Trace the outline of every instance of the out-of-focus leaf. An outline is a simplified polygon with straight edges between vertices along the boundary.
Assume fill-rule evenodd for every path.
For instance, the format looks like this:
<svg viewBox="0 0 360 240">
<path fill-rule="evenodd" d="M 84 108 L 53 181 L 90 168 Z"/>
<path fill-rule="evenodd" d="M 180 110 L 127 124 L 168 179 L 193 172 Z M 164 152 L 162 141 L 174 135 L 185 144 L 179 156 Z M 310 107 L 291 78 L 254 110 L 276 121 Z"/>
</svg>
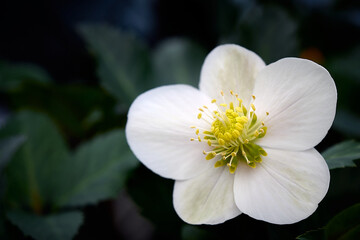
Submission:
<svg viewBox="0 0 360 240">
<path fill-rule="evenodd" d="M 16 136 L 8 137 L 4 139 L 0 139 L 0 177 L 2 172 L 2 171 L 5 166 L 11 158 L 16 151 L 21 145 L 25 140 L 25 138 L 23 135 L 20 135 Z"/>
<path fill-rule="evenodd" d="M 331 239 L 348 240 L 352 240 L 357 239 L 360 235 L 360 202 L 344 210 L 331 219 L 326 226 L 318 230 L 310 231 L 297 237 L 297 239 L 302 240 L 314 240 Z"/>
<path fill-rule="evenodd" d="M 191 41 L 183 39 L 172 39 L 164 42 L 160 44 L 153 54 L 154 74 L 154 81 L 156 85 L 161 85 L 179 83 L 192 85 L 197 87 L 199 82 L 200 72 L 202 64 L 206 56 L 205 50 Z"/>
<path fill-rule="evenodd" d="M 147 49 L 142 42 L 130 34 L 122 32 L 118 29 L 106 25 L 96 24 L 83 24 L 78 27 L 79 32 L 86 42 L 89 47 L 91 52 L 95 55 L 98 65 L 97 73 L 101 81 L 101 85 L 117 99 L 127 104 L 130 104 L 138 94 L 142 92 L 147 88 L 147 84 L 146 80 L 149 78 L 150 64 L 150 57 Z"/>
<path fill-rule="evenodd" d="M 356 167 L 354 160 L 360 159 L 360 143 L 355 141 L 349 140 L 351 141 L 346 141 L 335 145 L 324 151 L 322 154 L 326 161 L 328 165 L 329 169 L 341 168 L 348 167 Z"/>
<path fill-rule="evenodd" d="M 91 131 L 104 131 L 119 125 L 119 119 L 114 110 L 116 101 L 110 96 L 100 89 L 88 86 L 80 85 L 61 85 L 49 84 L 45 85 L 33 83 L 26 83 L 22 89 L 9 94 L 11 107 L 15 109 L 29 109 L 46 113 L 66 134 L 71 140 L 78 139 L 83 139 Z M 93 117 L 89 119 L 89 117 L 94 111 L 98 111 L 97 120 Z"/>
<path fill-rule="evenodd" d="M 285 11 L 280 8 L 270 7 L 263 7 L 255 5 L 243 14 L 240 19 L 237 27 L 230 36 L 225 36 L 221 42 L 237 43 L 238 44 L 252 50 L 261 56 L 265 62 L 270 63 L 287 56 L 298 56 L 299 54 L 297 35 L 297 23 Z"/>
<path fill-rule="evenodd" d="M 3 206 L 3 197 L 5 190 L 6 184 L 4 180 L 3 171 L 4 168 L 8 163 L 11 159 L 14 153 L 18 150 L 21 145 L 25 141 L 25 137 L 21 135 L 17 135 L 19 136 L 13 136 L 1 139 L 0 142 L 0 239 L 5 233 L 4 221 Z"/>
<path fill-rule="evenodd" d="M 6 63 L 4 62 L 0 62 L 0 91 L 9 91 L 14 90 L 20 87 L 23 82 L 28 81 L 32 81 L 36 82 L 47 83 L 52 81 L 49 75 L 43 69 L 38 66 L 31 64 L 26 63 L 18 64 L 20 63 L 14 64 Z"/>
<path fill-rule="evenodd" d="M 5 135 L 23 133 L 27 140 L 15 154 L 13 160 L 9 164 L 6 170 L 8 189 L 6 195 L 6 202 L 12 207 L 31 207 L 34 212 L 40 213 L 49 208 L 52 209 L 67 206 L 78 206 L 97 202 L 97 201 L 116 196 L 123 185 L 128 172 L 139 163 L 131 152 L 127 144 L 124 131 L 120 130 L 113 131 L 97 137 L 91 141 L 80 146 L 72 156 L 68 153 L 66 145 L 52 122 L 45 116 L 31 112 L 20 112 L 1 129 L 0 136 Z"/>
<path fill-rule="evenodd" d="M 325 232 L 327 239 L 339 239 L 346 240 L 354 239 L 356 238 L 351 238 L 355 236 L 359 237 L 360 235 L 354 235 L 355 233 L 359 234 L 360 230 L 360 203 L 352 206 L 342 211 L 329 221 L 325 228 Z"/>
<path fill-rule="evenodd" d="M 309 231 L 301 235 L 296 238 L 298 240 L 326 240 L 324 230 L 322 229 L 317 229 L 319 230 L 315 230 Z"/>
<path fill-rule="evenodd" d="M 30 207 L 36 212 L 43 212 L 44 204 L 53 202 L 57 198 L 58 190 L 58 183 L 57 172 L 62 166 L 63 161 L 69 158 L 68 154 L 68 150 L 61 136 L 52 122 L 46 116 L 28 111 L 18 112 L 11 120 L 10 118 L 7 123 L 0 131 L 0 137 L 5 136 L 21 134 L 25 136 L 26 141 L 14 155 L 12 159 L 9 163 L 5 172 L 7 183 L 6 202 L 14 207 Z"/>
<path fill-rule="evenodd" d="M 55 240 L 69 240 L 73 239 L 83 221 L 83 216 L 81 212 L 75 211 L 63 213 L 56 214 L 47 216 L 40 216 L 23 212 L 16 211 L 12 211 L 7 213 L 8 219 L 21 230 L 24 234 L 33 238 L 37 240 L 46 240 L 50 239 Z"/>
<path fill-rule="evenodd" d="M 57 199 L 57 206 L 77 206 L 96 203 L 97 201 L 102 200 L 116 196 L 123 185 L 128 172 L 136 166 L 138 162 L 130 150 L 125 139 L 125 134 L 123 130 L 115 130 L 108 133 L 101 135 L 79 147 L 76 151 L 71 161 L 64 167 L 61 181 L 64 188 L 59 190 L 64 194 Z"/>
</svg>

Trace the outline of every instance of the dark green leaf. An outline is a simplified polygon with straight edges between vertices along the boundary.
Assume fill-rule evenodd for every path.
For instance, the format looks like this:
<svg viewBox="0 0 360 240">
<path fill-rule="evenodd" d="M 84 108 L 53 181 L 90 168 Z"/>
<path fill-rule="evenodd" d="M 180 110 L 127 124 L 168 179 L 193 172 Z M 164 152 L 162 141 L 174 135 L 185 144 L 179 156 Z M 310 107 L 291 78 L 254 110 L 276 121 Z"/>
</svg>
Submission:
<svg viewBox="0 0 360 240">
<path fill-rule="evenodd" d="M 115 115 L 115 100 L 98 88 L 82 85 L 61 85 L 49 84 L 45 85 L 33 83 L 26 83 L 22 89 L 11 93 L 9 95 L 12 108 L 21 109 L 25 108 L 46 113 L 66 134 L 72 141 L 86 137 L 89 132 L 104 131 L 119 125 L 119 117 Z M 95 112 L 95 116 L 91 114 Z"/>
<path fill-rule="evenodd" d="M 317 229 L 319 230 L 315 230 L 309 231 L 301 235 L 296 238 L 298 240 L 325 240 L 325 234 L 323 229 Z"/>
<path fill-rule="evenodd" d="M 138 162 L 130 150 L 125 139 L 125 134 L 123 130 L 116 130 L 111 132 L 101 135 L 79 147 L 76 151 L 71 161 L 63 169 L 64 172 L 62 181 L 64 189 L 60 189 L 64 193 L 57 201 L 57 206 L 76 206 L 95 203 L 98 201 L 116 196 L 123 185 L 128 172 L 136 166 Z"/>
<path fill-rule="evenodd" d="M 149 54 L 147 49 L 142 42 L 133 36 L 106 25 L 96 24 L 79 25 L 79 32 L 85 40 L 91 51 L 95 56 L 98 63 L 98 67 L 97 71 L 103 87 L 116 98 L 128 104 L 130 104 L 135 97 L 146 89 L 146 80 L 148 76 L 150 64 Z"/>
<path fill-rule="evenodd" d="M 360 203 L 352 206 L 344 210 L 331 219 L 328 223 L 324 228 L 307 232 L 297 237 L 298 240 L 317 240 L 334 239 L 349 240 L 358 239 L 360 235 Z"/>
<path fill-rule="evenodd" d="M 46 116 L 28 111 L 24 111 L 15 115 L 0 131 L 0 137 L 5 136 L 21 134 L 25 135 L 26 141 L 14 155 L 7 167 L 6 172 L 7 187 L 6 198 L 7 203 L 14 207 L 30 207 L 36 212 L 42 212 L 46 206 L 44 205 L 54 201 L 58 196 L 58 183 L 57 173 L 65 160 L 69 158 L 68 154 L 68 150 L 61 136 L 52 122 Z"/>
<path fill-rule="evenodd" d="M 37 240 L 69 240 L 73 239 L 83 221 L 83 216 L 81 212 L 75 211 L 63 213 L 56 214 L 47 216 L 40 216 L 23 212 L 8 212 L 7 215 L 8 219 L 21 230 L 25 235 L 30 236 Z"/>
<path fill-rule="evenodd" d="M 325 228 L 325 232 L 327 239 L 341 239 L 345 240 L 356 239 L 351 237 L 355 236 L 359 237 L 360 227 L 360 203 L 359 203 L 348 208 L 343 211 L 330 220 L 328 224 L 327 224 Z"/>
<path fill-rule="evenodd" d="M 5 91 L 11 91 L 16 89 L 20 87 L 23 82 L 28 81 L 33 81 L 37 82 L 46 83 L 51 82 L 51 79 L 47 73 L 41 68 L 35 65 L 29 64 L 11 64 L 3 62 L 0 62 L 0 90 Z"/>
<path fill-rule="evenodd" d="M 0 176 L 1 176 L 2 171 L 5 166 L 11 158 L 16 151 L 21 145 L 25 140 L 25 137 L 21 135 L 17 135 L 19 136 L 6 137 L 8 138 L 2 139 L 0 141 Z"/>
<path fill-rule="evenodd" d="M 355 141 L 349 140 L 351 141 L 346 141 L 335 145 L 331 147 L 322 153 L 322 154 L 326 161 L 328 165 L 329 169 L 339 168 L 350 167 L 356 167 L 354 160 L 360 159 L 360 143 Z"/>
<path fill-rule="evenodd" d="M 156 49 L 153 55 L 154 73 L 154 81 L 156 85 L 174 84 L 175 83 L 189 84 L 197 87 L 199 82 L 201 67 L 206 56 L 205 50 L 191 41 L 183 39 L 172 39 L 164 42 Z"/>
</svg>

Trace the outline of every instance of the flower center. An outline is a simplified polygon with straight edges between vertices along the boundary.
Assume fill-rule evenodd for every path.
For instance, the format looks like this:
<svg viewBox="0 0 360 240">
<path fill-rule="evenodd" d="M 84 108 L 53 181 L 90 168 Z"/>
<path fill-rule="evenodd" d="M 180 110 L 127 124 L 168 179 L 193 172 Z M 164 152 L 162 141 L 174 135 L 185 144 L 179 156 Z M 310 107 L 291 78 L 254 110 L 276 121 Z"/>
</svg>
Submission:
<svg viewBox="0 0 360 240">
<path fill-rule="evenodd" d="M 261 156 L 266 156 L 267 154 L 264 149 L 256 144 L 256 140 L 265 136 L 267 128 L 263 121 L 259 121 L 255 112 L 256 109 L 253 103 L 255 96 L 252 96 L 252 100 L 249 107 L 247 108 L 243 105 L 243 101 L 232 91 L 229 92 L 233 97 L 233 101 L 227 104 L 223 98 L 224 103 L 217 104 L 215 99 L 211 102 L 217 105 L 217 110 L 211 111 L 206 105 L 199 109 L 200 112 L 197 117 L 200 120 L 204 121 L 209 125 L 209 129 L 202 129 L 192 126 L 192 128 L 196 129 L 197 138 L 191 138 L 190 141 L 206 141 L 212 148 L 212 150 L 207 152 L 203 151 L 206 160 L 216 159 L 215 167 L 228 166 L 230 173 L 234 173 L 240 161 L 246 162 L 248 166 L 255 168 L 257 163 L 261 162 L 262 160 Z M 223 90 L 220 95 L 224 96 Z M 270 113 L 266 112 L 266 116 Z"/>
</svg>

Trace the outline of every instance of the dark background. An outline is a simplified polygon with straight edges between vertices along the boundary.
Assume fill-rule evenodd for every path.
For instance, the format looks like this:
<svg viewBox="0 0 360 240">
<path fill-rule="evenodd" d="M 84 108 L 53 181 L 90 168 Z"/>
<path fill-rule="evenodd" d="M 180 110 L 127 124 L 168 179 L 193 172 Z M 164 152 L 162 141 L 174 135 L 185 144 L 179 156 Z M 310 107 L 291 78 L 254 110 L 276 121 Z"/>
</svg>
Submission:
<svg viewBox="0 0 360 240">
<path fill-rule="evenodd" d="M 143 42 L 152 51 L 170 38 L 185 38 L 199 46 L 207 53 L 220 43 L 231 42 L 240 44 L 256 52 L 269 64 L 284 56 L 305 57 L 324 65 L 334 77 L 339 92 L 338 113 L 333 127 L 326 138 L 317 148 L 320 152 L 336 143 L 349 138 L 359 139 L 360 100 L 358 95 L 360 87 L 360 1 L 314 0 L 273 1 L 229 0 L 224 1 L 208 0 L 132 0 L 117 0 L 11 1 L 6 0 L 0 3 L 0 61 L 11 63 L 32 63 L 44 68 L 60 87 L 78 84 L 94 87 L 99 87 L 99 81 L 96 71 L 97 64 L 77 30 L 78 23 L 105 23 L 126 32 L 130 32 Z M 85 220 L 75 239 L 223 239 L 231 236 L 240 239 L 293 239 L 306 231 L 324 226 L 329 219 L 341 210 L 359 201 L 359 174 L 353 169 L 343 169 L 332 171 L 332 181 L 328 195 L 320 205 L 316 213 L 308 219 L 293 225 L 277 226 L 254 220 L 244 215 L 231 220 L 222 225 L 194 227 L 186 225 L 176 216 L 172 206 L 172 181 L 160 178 L 141 165 L 130 176 L 124 189 L 116 200 L 105 201 L 85 208 Z M 126 113 L 106 122 L 98 128 L 79 134 L 64 130 L 65 137 L 72 147 L 76 147 L 79 143 L 100 131 L 117 126 L 124 126 L 126 119 Z M 1 95 L 0 99 L 1 117 L 6 116 L 23 107 L 13 103 L 11 96 Z M 16 227 L 6 223 L 15 239 L 25 238 Z M 109 97 L 108 101 L 112 104 L 115 100 Z M 51 98 L 51 91 L 46 93 Z"/>
</svg>

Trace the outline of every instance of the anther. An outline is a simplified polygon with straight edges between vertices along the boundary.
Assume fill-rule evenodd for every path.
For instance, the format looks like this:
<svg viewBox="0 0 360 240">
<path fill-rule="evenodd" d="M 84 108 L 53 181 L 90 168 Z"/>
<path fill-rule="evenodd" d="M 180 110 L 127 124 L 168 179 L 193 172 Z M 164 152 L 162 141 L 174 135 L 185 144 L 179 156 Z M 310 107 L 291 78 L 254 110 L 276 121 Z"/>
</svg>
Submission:
<svg viewBox="0 0 360 240">
<path fill-rule="evenodd" d="M 200 112 L 197 117 L 199 120 L 202 116 L 202 114 Z"/>
<path fill-rule="evenodd" d="M 205 159 L 208 160 L 213 159 L 216 155 L 217 154 L 213 151 L 211 152 L 210 152 L 206 155 Z"/>
<path fill-rule="evenodd" d="M 220 92 L 222 96 L 224 96 L 224 92 L 221 90 Z"/>
<path fill-rule="evenodd" d="M 254 101 L 256 98 L 253 94 L 252 97 Z"/>
<path fill-rule="evenodd" d="M 251 108 L 252 108 L 254 112 L 256 109 L 254 105 L 255 104 L 251 104 Z"/>
<path fill-rule="evenodd" d="M 210 102 L 213 103 L 217 102 L 216 101 L 216 99 L 214 99 Z"/>
</svg>

